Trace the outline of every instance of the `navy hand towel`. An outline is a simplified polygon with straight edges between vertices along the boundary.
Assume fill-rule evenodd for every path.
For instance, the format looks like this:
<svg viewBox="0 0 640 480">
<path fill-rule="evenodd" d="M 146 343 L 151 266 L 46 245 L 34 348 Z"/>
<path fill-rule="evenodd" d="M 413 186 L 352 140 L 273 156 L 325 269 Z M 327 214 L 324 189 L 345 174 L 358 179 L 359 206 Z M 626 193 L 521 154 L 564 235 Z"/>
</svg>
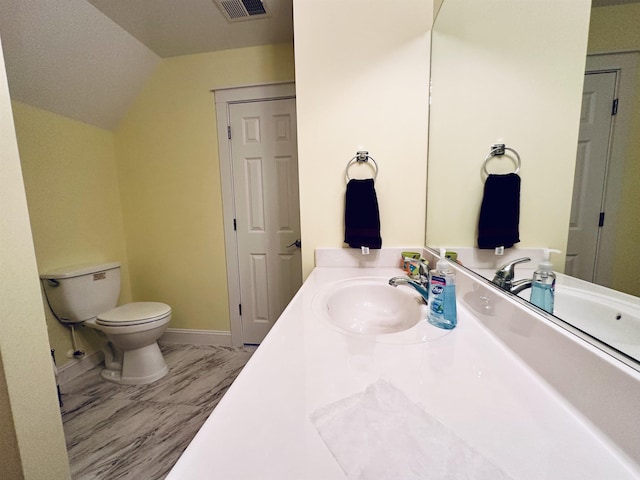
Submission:
<svg viewBox="0 0 640 480">
<path fill-rule="evenodd" d="M 478 247 L 482 249 L 491 249 L 501 246 L 509 248 L 519 241 L 520 189 L 521 179 L 516 173 L 501 175 L 490 174 L 485 182 L 484 193 L 480 211 L 478 230 Z"/>
<path fill-rule="evenodd" d="M 363 246 L 375 249 L 380 249 L 382 244 L 380 233 L 380 221 L 378 205 L 373 179 L 351 179 L 347 185 L 345 200 L 345 243 L 354 248 L 359 248 Z"/>
</svg>

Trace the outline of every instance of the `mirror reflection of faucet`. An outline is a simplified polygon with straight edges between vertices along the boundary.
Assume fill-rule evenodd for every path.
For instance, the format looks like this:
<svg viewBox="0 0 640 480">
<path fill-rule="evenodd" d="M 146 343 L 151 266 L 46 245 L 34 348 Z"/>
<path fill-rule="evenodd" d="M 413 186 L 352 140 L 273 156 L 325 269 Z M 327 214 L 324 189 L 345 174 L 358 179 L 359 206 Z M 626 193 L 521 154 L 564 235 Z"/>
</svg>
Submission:
<svg viewBox="0 0 640 480">
<path fill-rule="evenodd" d="M 494 276 L 492 282 L 502 288 L 516 295 L 522 291 L 532 286 L 532 279 L 528 279 L 514 280 L 515 276 L 515 265 L 522 263 L 528 262 L 532 259 L 529 257 L 524 257 L 509 262 L 499 267 Z"/>
</svg>

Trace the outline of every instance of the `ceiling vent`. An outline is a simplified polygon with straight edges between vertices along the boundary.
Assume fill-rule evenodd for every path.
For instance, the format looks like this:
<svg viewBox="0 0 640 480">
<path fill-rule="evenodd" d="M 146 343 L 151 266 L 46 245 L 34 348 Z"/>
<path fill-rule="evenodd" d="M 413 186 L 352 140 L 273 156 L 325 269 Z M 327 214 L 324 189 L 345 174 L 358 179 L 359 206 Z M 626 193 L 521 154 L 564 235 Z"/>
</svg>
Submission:
<svg viewBox="0 0 640 480">
<path fill-rule="evenodd" d="M 214 3 L 219 7 L 226 19 L 230 22 L 235 22 L 269 17 L 266 7 L 263 1 L 259 0 L 214 0 Z"/>
</svg>

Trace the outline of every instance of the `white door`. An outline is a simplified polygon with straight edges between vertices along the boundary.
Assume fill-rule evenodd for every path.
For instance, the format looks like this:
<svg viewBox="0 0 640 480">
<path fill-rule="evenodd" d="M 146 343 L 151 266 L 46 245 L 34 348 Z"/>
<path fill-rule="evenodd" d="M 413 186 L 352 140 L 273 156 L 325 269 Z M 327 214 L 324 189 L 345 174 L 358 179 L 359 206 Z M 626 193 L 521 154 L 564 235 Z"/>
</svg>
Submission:
<svg viewBox="0 0 640 480">
<path fill-rule="evenodd" d="M 229 104 L 229 111 L 239 277 L 243 344 L 259 344 L 302 284 L 302 276 L 300 245 L 300 231 L 295 98 Z"/>
<path fill-rule="evenodd" d="M 605 220 L 605 213 L 603 207 L 606 193 L 605 189 L 609 156 L 609 146 L 612 128 L 613 110 L 617 77 L 617 72 L 604 72 L 602 73 L 587 73 L 585 77 L 576 165 L 565 271 L 568 274 L 589 281 L 595 281 L 598 250 L 601 230 Z"/>
</svg>

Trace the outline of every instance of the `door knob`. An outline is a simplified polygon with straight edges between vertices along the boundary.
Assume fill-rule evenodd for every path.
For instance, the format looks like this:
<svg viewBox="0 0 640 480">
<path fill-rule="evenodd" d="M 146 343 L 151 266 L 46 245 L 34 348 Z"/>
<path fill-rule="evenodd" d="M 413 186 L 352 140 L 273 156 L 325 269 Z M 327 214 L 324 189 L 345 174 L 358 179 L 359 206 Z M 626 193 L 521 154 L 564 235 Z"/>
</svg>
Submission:
<svg viewBox="0 0 640 480">
<path fill-rule="evenodd" d="M 294 242 L 287 246 L 287 248 L 289 248 L 293 246 L 298 247 L 296 248 L 301 248 L 301 240 L 299 239 L 295 241 Z"/>
</svg>

